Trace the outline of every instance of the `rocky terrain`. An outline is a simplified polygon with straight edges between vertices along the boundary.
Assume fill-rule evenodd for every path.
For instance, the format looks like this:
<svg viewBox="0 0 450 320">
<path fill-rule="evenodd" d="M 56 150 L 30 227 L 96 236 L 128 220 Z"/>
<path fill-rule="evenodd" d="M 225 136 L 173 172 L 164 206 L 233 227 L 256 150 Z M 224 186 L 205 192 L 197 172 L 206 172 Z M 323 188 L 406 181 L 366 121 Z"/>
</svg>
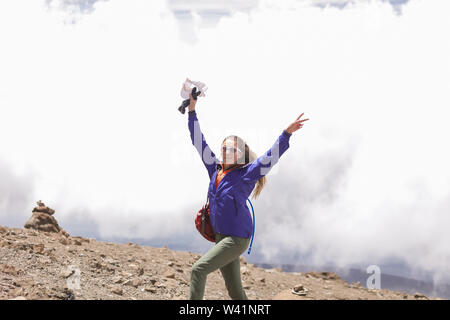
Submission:
<svg viewBox="0 0 450 320">
<path fill-rule="evenodd" d="M 68 235 L 67 232 L 54 232 L 38 230 L 31 228 L 11 228 L 0 226 L 0 299 L 172 299 L 189 299 L 189 289 L 190 271 L 193 264 L 202 255 L 198 253 L 169 250 L 167 247 L 157 248 L 130 243 L 122 244 L 96 241 L 95 239 Z M 256 267 L 241 257 L 241 273 L 244 286 L 249 299 L 430 299 L 424 295 L 362 288 L 359 283 L 348 284 L 333 273 L 322 272 L 294 273 L 283 272 L 279 269 L 264 269 Z M 208 275 L 204 299 L 230 300 L 222 277 L 219 270 Z"/>
<path fill-rule="evenodd" d="M 79 236 L 72 236 L 59 226 L 54 216 L 55 211 L 39 200 L 24 228 L 10 228 L 0 225 L 0 299 L 63 299 L 67 300 L 82 299 L 96 300 L 113 299 L 156 299 L 185 300 L 189 298 L 190 280 L 190 272 L 193 265 L 202 255 L 198 253 L 171 250 L 166 247 L 158 248 L 129 243 L 125 244 L 105 242 Z M 363 288 L 359 283 L 349 284 L 332 272 L 311 272 L 307 273 L 283 272 L 280 268 L 264 269 L 247 262 L 241 257 L 241 274 L 243 285 L 249 299 L 261 300 L 280 299 L 353 299 L 430 299 L 426 296 L 418 293 L 412 295 L 400 292 Z M 205 291 L 204 300 L 230 300 L 219 269 L 208 275 Z"/>
</svg>

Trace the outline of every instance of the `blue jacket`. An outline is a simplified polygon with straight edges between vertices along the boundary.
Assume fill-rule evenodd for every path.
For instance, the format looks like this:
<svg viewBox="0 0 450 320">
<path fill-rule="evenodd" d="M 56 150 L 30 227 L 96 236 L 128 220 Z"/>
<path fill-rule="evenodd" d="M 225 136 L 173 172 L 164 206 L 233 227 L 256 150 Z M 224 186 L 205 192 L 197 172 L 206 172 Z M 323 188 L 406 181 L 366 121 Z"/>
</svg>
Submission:
<svg viewBox="0 0 450 320">
<path fill-rule="evenodd" d="M 210 218 L 214 233 L 218 233 L 246 238 L 250 238 L 252 234 L 252 220 L 250 212 L 246 204 L 246 200 L 250 195 L 259 179 L 268 173 L 273 166 L 278 162 L 279 158 L 289 147 L 289 139 L 291 135 L 285 129 L 277 139 L 272 147 L 264 154 L 249 164 L 238 166 L 227 173 L 220 182 L 216 191 L 216 176 L 222 165 L 208 146 L 201 131 L 195 110 L 188 112 L 188 125 L 192 142 L 200 155 L 209 175 L 210 181 L 208 190 L 210 207 Z"/>
</svg>

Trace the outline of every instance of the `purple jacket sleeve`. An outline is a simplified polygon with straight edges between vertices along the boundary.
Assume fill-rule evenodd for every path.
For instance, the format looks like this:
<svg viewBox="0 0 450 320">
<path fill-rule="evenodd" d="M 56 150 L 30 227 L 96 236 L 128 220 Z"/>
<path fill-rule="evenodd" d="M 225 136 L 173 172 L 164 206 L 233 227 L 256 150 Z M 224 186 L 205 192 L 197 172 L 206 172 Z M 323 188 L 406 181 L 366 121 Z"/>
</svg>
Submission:
<svg viewBox="0 0 450 320">
<path fill-rule="evenodd" d="M 292 134 L 289 134 L 285 129 L 277 139 L 272 147 L 264 154 L 251 163 L 245 170 L 242 177 L 246 181 L 256 181 L 265 176 L 278 161 L 281 156 L 289 147 L 289 140 Z"/>
<path fill-rule="evenodd" d="M 209 147 L 200 129 L 199 122 L 195 111 L 188 111 L 188 126 L 190 133 L 192 143 L 195 147 L 200 155 L 201 159 L 207 170 L 210 180 L 217 167 L 217 163 L 219 163 L 219 161 Z"/>
</svg>

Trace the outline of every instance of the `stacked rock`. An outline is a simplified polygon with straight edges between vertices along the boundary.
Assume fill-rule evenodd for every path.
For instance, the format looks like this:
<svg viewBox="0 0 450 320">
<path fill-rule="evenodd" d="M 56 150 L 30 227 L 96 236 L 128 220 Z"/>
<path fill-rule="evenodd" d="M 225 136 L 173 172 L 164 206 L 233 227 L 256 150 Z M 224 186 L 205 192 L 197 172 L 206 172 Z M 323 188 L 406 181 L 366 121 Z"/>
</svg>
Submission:
<svg viewBox="0 0 450 320">
<path fill-rule="evenodd" d="M 32 212 L 42 212 L 47 213 L 51 215 L 53 215 L 55 212 L 55 210 L 50 208 L 44 204 L 40 199 L 39 201 L 37 201 L 38 206 L 34 208 Z"/>
<path fill-rule="evenodd" d="M 24 225 L 25 228 L 33 229 L 42 231 L 59 233 L 69 237 L 69 234 L 59 226 L 57 221 L 53 216 L 55 210 L 50 208 L 44 204 L 40 199 L 37 203 L 38 206 L 32 210 L 32 215 Z"/>
</svg>

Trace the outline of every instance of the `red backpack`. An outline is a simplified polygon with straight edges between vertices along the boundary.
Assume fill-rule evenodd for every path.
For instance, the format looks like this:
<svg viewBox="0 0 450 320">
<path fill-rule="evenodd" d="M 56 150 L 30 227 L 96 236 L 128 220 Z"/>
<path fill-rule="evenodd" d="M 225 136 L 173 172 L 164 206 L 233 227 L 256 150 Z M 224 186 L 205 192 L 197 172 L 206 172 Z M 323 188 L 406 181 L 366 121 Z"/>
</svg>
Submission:
<svg viewBox="0 0 450 320">
<path fill-rule="evenodd" d="M 195 224 L 197 229 L 204 238 L 212 242 L 215 242 L 215 236 L 211 223 L 209 213 L 210 212 L 209 207 L 209 195 L 207 195 L 207 200 L 206 204 L 202 207 L 197 214 L 195 220 Z"/>
<path fill-rule="evenodd" d="M 195 224 L 197 229 L 204 238 L 212 242 L 215 242 L 215 235 L 211 224 L 210 217 L 209 212 L 210 214 L 209 205 L 209 195 L 207 195 L 207 202 L 197 214 L 195 220 Z M 248 252 L 250 254 L 254 237 L 255 229 L 255 218 L 253 206 L 249 198 L 246 199 L 250 203 L 253 215 L 253 229 L 252 236 Z"/>
</svg>

